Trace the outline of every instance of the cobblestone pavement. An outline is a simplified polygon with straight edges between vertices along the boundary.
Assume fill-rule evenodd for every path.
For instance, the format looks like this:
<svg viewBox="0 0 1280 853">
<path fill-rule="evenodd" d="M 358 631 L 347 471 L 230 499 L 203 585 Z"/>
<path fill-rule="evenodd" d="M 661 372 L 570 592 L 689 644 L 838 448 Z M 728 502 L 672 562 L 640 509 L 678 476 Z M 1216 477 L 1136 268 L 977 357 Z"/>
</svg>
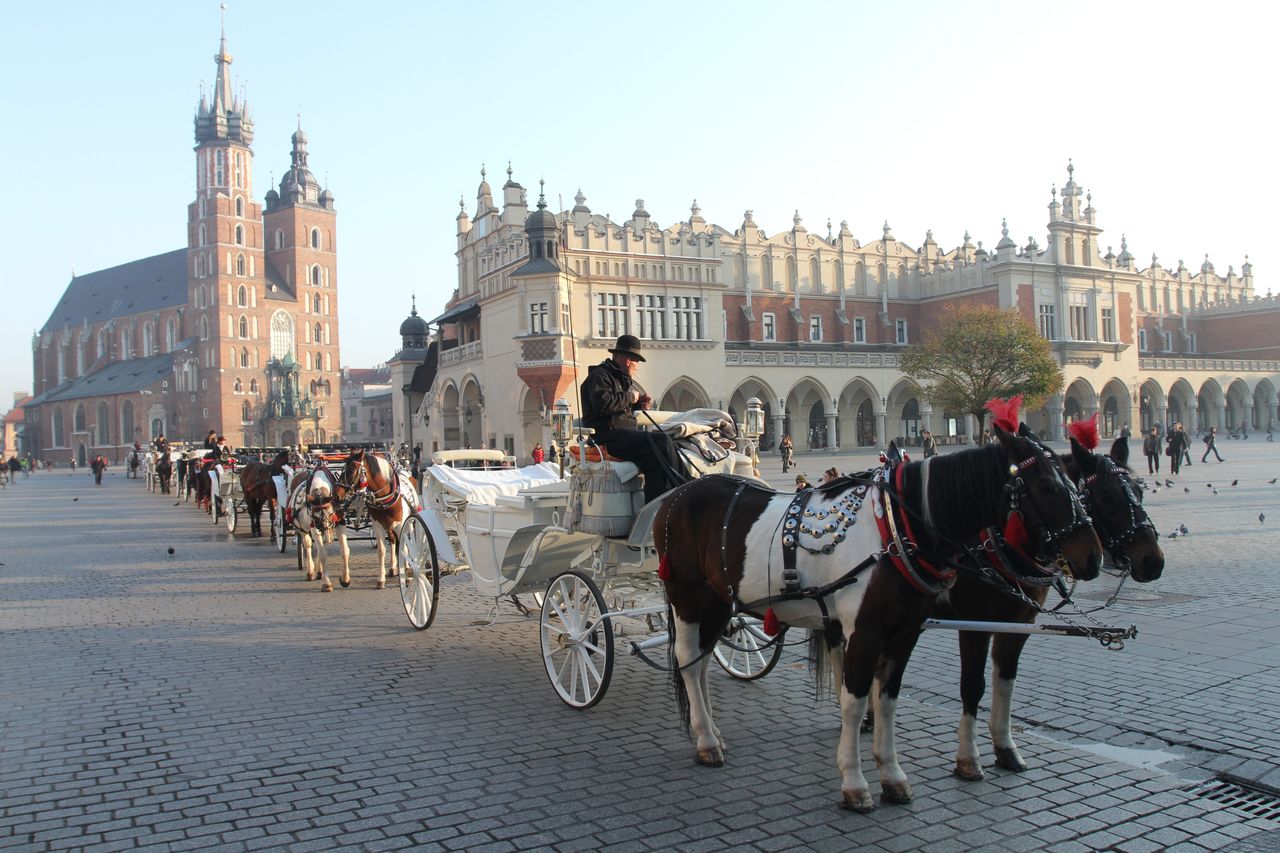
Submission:
<svg viewBox="0 0 1280 853">
<path fill-rule="evenodd" d="M 1256 441 L 1224 443 L 1225 464 L 1189 468 L 1178 486 L 1148 498 L 1161 530 L 1185 522 L 1192 534 L 1166 543 L 1166 576 L 1151 586 L 1125 589 L 1105 621 L 1138 624 L 1141 634 L 1122 652 L 1106 652 L 1087 639 L 1035 638 L 1029 643 L 1014 705 L 1029 771 L 1017 775 L 991 768 L 981 783 L 952 778 L 958 668 L 951 634 L 928 632 L 909 669 L 900 710 L 902 761 L 915 786 L 916 802 L 861 816 L 839 810 L 834 756 L 839 722 L 830 701 L 814 702 L 804 663 L 791 652 L 769 677 L 747 684 L 713 673 L 719 723 L 729 743 L 728 765 L 716 771 L 695 766 L 662 674 L 620 658 L 608 696 L 589 712 L 570 711 L 553 695 L 539 660 L 536 622 L 506 608 L 496 626 L 477 625 L 489 610 L 462 575 L 445 579 L 438 619 L 426 633 L 408 627 L 395 589 L 375 590 L 376 557 L 366 543 L 353 545 L 353 588 L 324 595 L 265 541 L 230 536 L 188 506 L 179 506 L 115 472 L 97 489 L 85 475 L 37 474 L 0 493 L 0 849 L 458 849 L 901 850 L 1280 850 L 1278 824 L 1183 792 L 1188 780 L 1224 770 L 1277 788 L 1279 615 L 1270 585 L 1280 512 L 1280 453 Z M 872 461 L 871 454 L 800 455 L 801 469 L 815 476 L 830 463 L 851 470 Z M 1154 746 L 1177 756 L 1160 768 L 1122 763 Z M 768 456 L 764 473 L 781 486 L 786 481 Z M 1080 594 L 1107 596 L 1110 587 L 1098 581 Z"/>
</svg>

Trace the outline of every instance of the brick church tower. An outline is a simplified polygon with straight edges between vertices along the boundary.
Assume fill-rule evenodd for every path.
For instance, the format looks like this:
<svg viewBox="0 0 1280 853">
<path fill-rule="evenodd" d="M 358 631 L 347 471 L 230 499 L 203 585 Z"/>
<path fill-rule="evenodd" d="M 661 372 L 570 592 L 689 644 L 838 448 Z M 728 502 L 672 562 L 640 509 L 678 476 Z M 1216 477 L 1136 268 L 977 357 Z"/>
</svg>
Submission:
<svg viewBox="0 0 1280 853">
<path fill-rule="evenodd" d="M 188 208 L 188 316 L 182 323 L 183 334 L 198 340 L 174 366 L 178 398 L 190 406 L 189 418 L 243 445 L 286 445 L 338 439 L 340 430 L 340 373 L 336 268 L 336 220 L 333 194 L 321 188 L 307 166 L 306 136 L 300 128 L 292 136 L 292 161 L 279 186 L 266 194 L 266 210 L 253 200 L 253 121 L 246 102 L 232 92 L 225 32 L 216 58 L 216 80 L 211 101 L 202 96 L 195 119 L 197 198 Z"/>
</svg>

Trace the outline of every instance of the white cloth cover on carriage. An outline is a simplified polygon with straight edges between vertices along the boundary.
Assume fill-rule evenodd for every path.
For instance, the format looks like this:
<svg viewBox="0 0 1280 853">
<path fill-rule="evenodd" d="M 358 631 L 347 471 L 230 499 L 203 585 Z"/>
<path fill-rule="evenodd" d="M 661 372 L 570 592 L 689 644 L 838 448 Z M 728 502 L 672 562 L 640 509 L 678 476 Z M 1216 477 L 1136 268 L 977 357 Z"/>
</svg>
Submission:
<svg viewBox="0 0 1280 853">
<path fill-rule="evenodd" d="M 574 468 L 570 482 L 570 501 L 566 524 L 567 530 L 609 536 L 622 536 L 629 533 L 636 513 L 644 504 L 644 493 L 637 466 L 631 462 L 603 460 L 596 462 L 582 462 Z"/>
<path fill-rule="evenodd" d="M 522 490 L 560 481 L 558 467 L 546 462 L 515 468 L 493 469 L 462 469 L 441 465 L 432 465 L 423 469 L 433 482 L 446 491 L 470 504 L 495 505 L 499 496 L 515 496 Z"/>
<path fill-rule="evenodd" d="M 281 512 L 287 506 L 288 498 L 288 484 L 292 479 L 295 472 L 291 466 L 283 466 L 284 475 L 273 475 L 272 479 L 275 487 L 277 498 L 277 505 Z"/>
</svg>

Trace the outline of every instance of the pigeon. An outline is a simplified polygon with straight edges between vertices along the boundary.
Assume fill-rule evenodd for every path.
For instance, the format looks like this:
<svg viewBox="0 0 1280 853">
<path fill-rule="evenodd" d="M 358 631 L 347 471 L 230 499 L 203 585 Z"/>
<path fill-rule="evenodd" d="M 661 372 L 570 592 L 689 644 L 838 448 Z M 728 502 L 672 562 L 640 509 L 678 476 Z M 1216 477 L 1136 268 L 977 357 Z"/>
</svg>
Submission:
<svg viewBox="0 0 1280 853">
<path fill-rule="evenodd" d="M 167 553 L 171 556 L 175 554 L 175 549 L 171 546 L 167 548 Z"/>
<path fill-rule="evenodd" d="M 73 497 L 73 502 L 75 502 L 79 500 L 78 496 L 77 498 L 76 496 L 74 499 Z"/>
<path fill-rule="evenodd" d="M 1218 490 L 1215 488 L 1212 493 L 1215 495 L 1219 494 L 1218 493 Z"/>
<path fill-rule="evenodd" d="M 1280 478 L 1274 478 L 1269 481 L 1270 484 L 1274 484 L 1277 483 L 1277 479 L 1280 479 Z"/>
<path fill-rule="evenodd" d="M 1231 486 L 1234 487 L 1238 485 L 1238 479 L 1231 481 Z"/>
<path fill-rule="evenodd" d="M 1189 529 L 1183 524 L 1179 526 L 1179 531 L 1181 535 L 1185 536 L 1189 534 Z"/>
<path fill-rule="evenodd" d="M 1178 531 L 1175 531 L 1168 534 L 1167 538 L 1170 539 L 1174 539 L 1178 538 L 1179 534 Z"/>
<path fill-rule="evenodd" d="M 1208 488 L 1212 489 L 1213 487 L 1211 483 L 1206 483 L 1206 488 Z"/>
<path fill-rule="evenodd" d="M 1171 488 L 1175 485 L 1171 479 L 1166 479 L 1165 482 L 1165 486 Z"/>
<path fill-rule="evenodd" d="M 1261 523 L 1265 522 L 1265 513 L 1260 513 L 1258 519 L 1259 517 L 1259 522 Z"/>
<path fill-rule="evenodd" d="M 1184 487 L 1184 493 L 1190 493 L 1190 491 L 1189 487 Z"/>
</svg>

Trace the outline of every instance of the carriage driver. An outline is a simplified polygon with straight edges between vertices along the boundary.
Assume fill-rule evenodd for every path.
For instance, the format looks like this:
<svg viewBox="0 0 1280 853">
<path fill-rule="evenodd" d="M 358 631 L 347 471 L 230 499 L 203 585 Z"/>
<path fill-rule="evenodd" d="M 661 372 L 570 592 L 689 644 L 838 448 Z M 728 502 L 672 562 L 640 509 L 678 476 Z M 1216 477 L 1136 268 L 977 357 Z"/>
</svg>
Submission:
<svg viewBox="0 0 1280 853">
<path fill-rule="evenodd" d="M 595 430 L 595 439 L 615 457 L 635 463 L 645 476 L 645 499 L 647 503 L 689 479 L 686 469 L 669 436 L 660 430 L 639 431 L 635 411 L 651 409 L 653 400 L 634 379 L 640 362 L 645 362 L 639 338 L 625 333 L 609 351 L 612 357 L 591 368 L 581 387 L 582 425 Z"/>
</svg>

